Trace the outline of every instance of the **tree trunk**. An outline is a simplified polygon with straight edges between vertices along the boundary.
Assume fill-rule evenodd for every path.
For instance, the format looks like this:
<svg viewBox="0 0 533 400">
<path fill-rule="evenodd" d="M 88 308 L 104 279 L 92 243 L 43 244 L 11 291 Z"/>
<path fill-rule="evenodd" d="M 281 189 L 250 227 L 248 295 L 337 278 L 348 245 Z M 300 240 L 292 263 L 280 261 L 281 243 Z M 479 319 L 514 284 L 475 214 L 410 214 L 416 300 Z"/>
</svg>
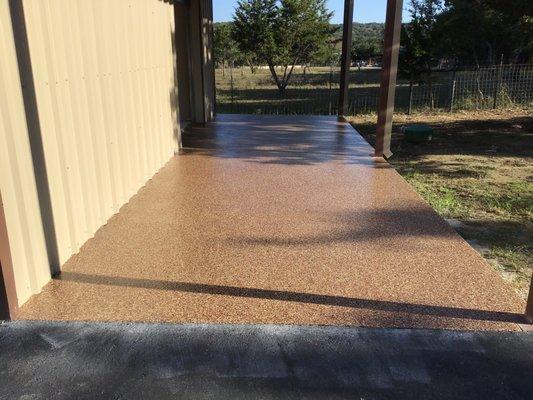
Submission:
<svg viewBox="0 0 533 400">
<path fill-rule="evenodd" d="M 248 59 L 246 59 L 246 61 L 250 69 L 252 74 L 255 74 L 257 69 L 252 62 Z"/>
<path fill-rule="evenodd" d="M 278 91 L 280 95 L 284 94 L 284 89 L 285 89 L 282 84 L 282 83 L 279 78 L 276 71 L 275 72 L 275 67 L 272 62 L 267 62 L 267 64 L 278 89 Z"/>
</svg>

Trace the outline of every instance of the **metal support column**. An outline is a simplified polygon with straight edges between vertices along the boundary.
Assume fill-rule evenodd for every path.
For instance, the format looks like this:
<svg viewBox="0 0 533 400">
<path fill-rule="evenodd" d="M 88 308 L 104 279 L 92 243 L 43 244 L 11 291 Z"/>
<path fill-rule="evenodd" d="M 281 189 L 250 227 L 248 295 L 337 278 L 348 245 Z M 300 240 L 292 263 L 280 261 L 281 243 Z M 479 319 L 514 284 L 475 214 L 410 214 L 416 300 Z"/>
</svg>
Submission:
<svg viewBox="0 0 533 400">
<path fill-rule="evenodd" d="M 340 83 L 340 89 L 338 107 L 338 116 L 344 116 L 348 110 L 348 97 L 349 77 L 349 73 L 351 62 L 352 29 L 353 27 L 353 18 L 354 0 L 345 0 L 344 7 L 343 30 L 341 62 Z"/>
<path fill-rule="evenodd" d="M 378 112 L 377 131 L 375 149 L 375 156 L 389 158 L 392 154 L 390 148 L 393 114 L 399 50 L 403 0 L 387 0 L 387 6 L 382 63 L 380 90 L 380 95 L 378 107 Z"/>
</svg>

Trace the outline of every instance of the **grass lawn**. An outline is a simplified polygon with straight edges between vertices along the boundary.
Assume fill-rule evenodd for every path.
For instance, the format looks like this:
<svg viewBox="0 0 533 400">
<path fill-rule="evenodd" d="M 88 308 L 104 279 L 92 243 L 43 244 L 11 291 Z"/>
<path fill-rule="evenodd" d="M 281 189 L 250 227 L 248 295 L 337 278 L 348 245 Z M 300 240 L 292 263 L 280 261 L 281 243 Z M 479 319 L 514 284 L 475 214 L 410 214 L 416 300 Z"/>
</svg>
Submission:
<svg viewBox="0 0 533 400">
<path fill-rule="evenodd" d="M 299 67 L 295 68 L 289 85 L 283 96 L 279 93 L 269 70 L 265 68 L 258 69 L 253 75 L 247 67 L 233 70 L 233 91 L 232 89 L 229 69 L 216 68 L 215 72 L 217 111 L 223 113 L 276 114 L 335 114 L 338 100 L 338 94 L 340 71 L 336 66 L 332 72 L 329 67 L 311 67 L 304 73 L 303 69 Z M 380 70 L 375 68 L 366 68 L 359 70 L 353 67 L 350 73 L 349 104 L 350 109 L 367 111 L 376 109 L 379 96 L 379 90 Z M 399 79 L 396 94 L 396 107 L 403 110 L 407 109 L 409 94 L 409 86 L 407 81 Z M 442 85 L 438 86 L 436 97 L 436 104 L 443 106 L 447 103 L 449 89 L 446 84 L 449 77 L 445 74 L 439 74 L 438 80 Z M 424 90 L 415 92 L 413 103 L 416 108 L 427 101 L 427 94 Z"/>
<path fill-rule="evenodd" d="M 527 298 L 533 265 L 533 110 L 507 110 L 444 114 L 419 114 L 411 116 L 398 114 L 395 118 L 391 163 L 419 193 L 427 201 L 445 218 L 449 219 L 458 232 L 476 248 L 515 288 L 522 297 Z M 399 127 L 410 123 L 423 123 L 434 127 L 433 139 L 425 144 L 415 144 L 404 142 Z M 352 117 L 351 122 L 362 135 L 373 145 L 375 136 L 375 114 Z"/>
</svg>

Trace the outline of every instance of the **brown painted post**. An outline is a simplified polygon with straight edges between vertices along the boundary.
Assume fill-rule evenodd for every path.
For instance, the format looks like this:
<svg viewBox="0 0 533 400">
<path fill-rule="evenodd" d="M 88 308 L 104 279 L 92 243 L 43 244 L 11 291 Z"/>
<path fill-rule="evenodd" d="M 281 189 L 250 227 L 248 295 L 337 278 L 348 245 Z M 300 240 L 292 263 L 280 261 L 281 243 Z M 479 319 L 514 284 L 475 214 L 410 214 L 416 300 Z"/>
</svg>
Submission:
<svg viewBox="0 0 533 400">
<path fill-rule="evenodd" d="M 531 280 L 529 293 L 526 307 L 525 316 L 528 323 L 533 324 L 533 276 L 532 276 Z"/>
<path fill-rule="evenodd" d="M 353 18 L 354 0 L 345 0 L 344 7 L 343 30 L 341 61 L 340 82 L 338 109 L 338 116 L 344 116 L 347 111 L 349 79 L 349 73 L 351 61 L 352 30 L 353 26 Z"/>
<path fill-rule="evenodd" d="M 389 158 L 392 154 L 390 147 L 395 93 L 399 48 L 403 0 L 388 0 L 387 5 L 382 64 L 380 88 L 380 96 L 378 106 L 378 111 L 377 132 L 375 150 L 375 156 Z"/>
<path fill-rule="evenodd" d="M 0 193 L 0 278 L 0 320 L 6 320 L 14 318 L 18 310 L 18 303 L 15 284 L 13 268 L 9 242 L 6 223 L 2 199 Z"/>
</svg>

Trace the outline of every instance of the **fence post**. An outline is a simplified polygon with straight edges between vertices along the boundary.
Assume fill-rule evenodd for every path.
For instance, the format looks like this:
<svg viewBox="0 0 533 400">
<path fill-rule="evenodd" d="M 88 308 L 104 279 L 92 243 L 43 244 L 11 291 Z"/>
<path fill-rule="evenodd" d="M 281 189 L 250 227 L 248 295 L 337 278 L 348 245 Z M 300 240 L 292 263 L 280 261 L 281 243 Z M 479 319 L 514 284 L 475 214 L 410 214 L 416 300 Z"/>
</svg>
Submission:
<svg viewBox="0 0 533 400">
<path fill-rule="evenodd" d="M 409 84 L 408 105 L 408 115 L 411 115 L 412 113 L 413 92 L 414 88 L 413 82 L 411 79 Z"/>
<path fill-rule="evenodd" d="M 233 114 L 234 110 L 234 89 L 233 70 L 233 61 L 231 61 L 230 64 L 230 76 L 231 94 L 231 111 Z"/>
<path fill-rule="evenodd" d="M 334 65 L 330 64 L 329 83 L 328 100 L 329 104 L 328 105 L 328 110 L 329 114 L 327 115 L 332 115 L 332 88 L 333 70 L 333 66 Z"/>
<path fill-rule="evenodd" d="M 497 101 L 500 90 L 502 76 L 503 62 L 503 53 L 502 55 L 499 67 L 497 67 L 497 79 L 494 87 L 493 100 L 493 109 L 497 109 Z"/>
<path fill-rule="evenodd" d="M 452 72 L 452 76 L 451 80 L 450 91 L 449 112 L 452 113 L 453 111 L 454 101 L 456 85 L 456 71 L 455 68 Z"/>
</svg>

